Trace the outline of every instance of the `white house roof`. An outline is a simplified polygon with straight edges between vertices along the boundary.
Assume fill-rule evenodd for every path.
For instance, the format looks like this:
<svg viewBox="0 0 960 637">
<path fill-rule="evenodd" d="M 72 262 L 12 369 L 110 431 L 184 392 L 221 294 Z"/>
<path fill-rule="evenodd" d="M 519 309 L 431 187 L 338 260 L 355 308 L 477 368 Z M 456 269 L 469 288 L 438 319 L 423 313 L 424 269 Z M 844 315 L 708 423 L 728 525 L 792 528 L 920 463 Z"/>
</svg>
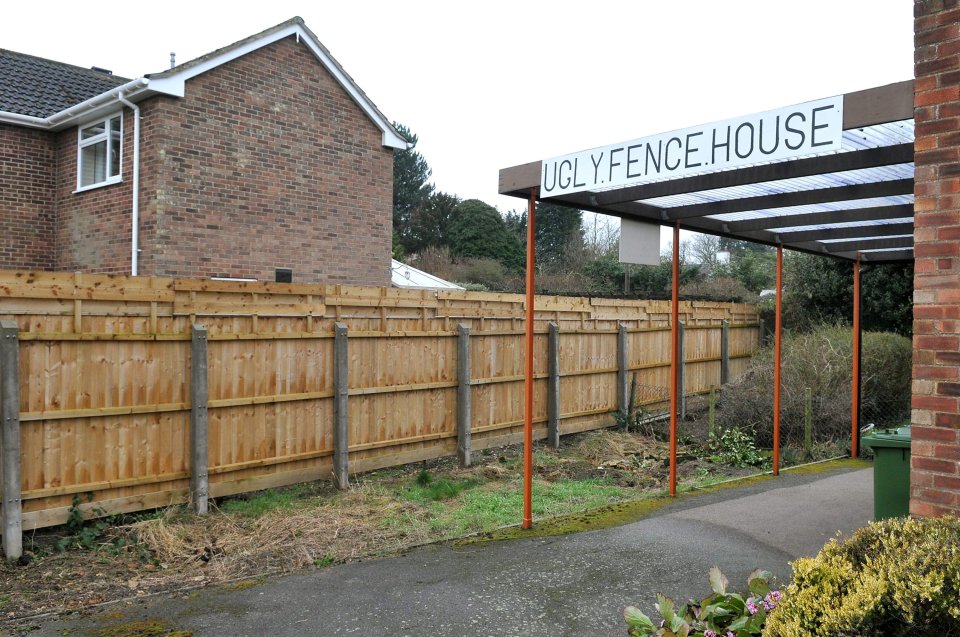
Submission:
<svg viewBox="0 0 960 637">
<path fill-rule="evenodd" d="M 391 283 L 392 287 L 412 289 L 464 290 L 464 288 L 423 271 L 412 267 L 396 260 L 392 260 L 392 270 Z"/>
</svg>

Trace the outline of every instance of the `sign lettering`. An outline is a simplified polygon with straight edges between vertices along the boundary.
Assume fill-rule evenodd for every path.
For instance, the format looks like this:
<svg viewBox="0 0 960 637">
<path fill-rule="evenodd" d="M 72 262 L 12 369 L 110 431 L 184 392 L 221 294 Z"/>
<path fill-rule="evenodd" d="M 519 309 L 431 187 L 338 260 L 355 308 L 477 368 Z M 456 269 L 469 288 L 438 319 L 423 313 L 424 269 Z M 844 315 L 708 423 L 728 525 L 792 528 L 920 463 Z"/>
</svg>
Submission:
<svg viewBox="0 0 960 637">
<path fill-rule="evenodd" d="M 837 96 L 761 113 L 651 136 L 547 159 L 542 162 L 541 196 L 548 197 L 620 186 L 636 185 L 658 180 L 671 179 L 750 164 L 763 163 L 840 149 L 842 140 L 843 97 Z"/>
</svg>

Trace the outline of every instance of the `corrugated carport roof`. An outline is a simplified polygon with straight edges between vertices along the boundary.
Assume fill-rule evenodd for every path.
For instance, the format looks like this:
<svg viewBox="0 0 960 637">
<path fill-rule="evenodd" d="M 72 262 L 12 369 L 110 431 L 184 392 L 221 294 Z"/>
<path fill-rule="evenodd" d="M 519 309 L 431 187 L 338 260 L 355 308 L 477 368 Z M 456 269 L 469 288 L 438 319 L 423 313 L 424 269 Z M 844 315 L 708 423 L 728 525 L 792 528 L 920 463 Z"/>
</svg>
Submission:
<svg viewBox="0 0 960 637">
<path fill-rule="evenodd" d="M 843 95 L 843 130 L 841 148 L 831 152 L 613 188 L 601 188 L 542 199 L 587 210 L 666 225 L 678 224 L 684 229 L 774 245 L 851 260 L 878 262 L 910 261 L 913 257 L 913 81 L 909 81 Z M 500 170 L 500 193 L 526 198 L 540 185 L 541 161 Z"/>
</svg>

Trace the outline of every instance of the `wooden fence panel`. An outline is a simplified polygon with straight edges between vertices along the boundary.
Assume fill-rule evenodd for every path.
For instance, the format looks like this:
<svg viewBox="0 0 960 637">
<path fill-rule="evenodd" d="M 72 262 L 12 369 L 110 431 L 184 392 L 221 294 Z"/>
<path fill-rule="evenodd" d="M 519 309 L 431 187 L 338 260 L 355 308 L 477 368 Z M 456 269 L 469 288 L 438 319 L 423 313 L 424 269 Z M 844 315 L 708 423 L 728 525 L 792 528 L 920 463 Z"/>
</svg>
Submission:
<svg viewBox="0 0 960 637">
<path fill-rule="evenodd" d="M 21 464 L 24 530 L 64 522 L 74 496 L 94 493 L 93 506 L 109 513 L 138 510 L 186 501 L 190 474 L 190 338 L 193 324 L 204 325 L 208 335 L 208 459 L 210 495 L 214 497 L 332 476 L 334 448 L 334 322 L 348 326 L 347 423 L 350 471 L 368 470 L 457 452 L 457 326 L 469 326 L 472 448 L 520 441 L 523 428 L 524 296 L 511 294 L 129 277 L 62 273 L 0 272 L 0 318 L 16 320 L 20 339 Z M 609 425 L 618 406 L 618 326 L 627 327 L 627 374 L 641 385 L 664 390 L 669 386 L 669 301 L 537 297 L 534 367 L 534 437 L 546 436 L 549 322 L 558 324 L 559 430 L 565 434 Z M 686 325 L 687 391 L 704 391 L 719 382 L 721 322 L 730 321 L 730 377 L 742 372 L 759 344 L 758 315 L 753 305 L 682 302 L 680 314 Z"/>
</svg>

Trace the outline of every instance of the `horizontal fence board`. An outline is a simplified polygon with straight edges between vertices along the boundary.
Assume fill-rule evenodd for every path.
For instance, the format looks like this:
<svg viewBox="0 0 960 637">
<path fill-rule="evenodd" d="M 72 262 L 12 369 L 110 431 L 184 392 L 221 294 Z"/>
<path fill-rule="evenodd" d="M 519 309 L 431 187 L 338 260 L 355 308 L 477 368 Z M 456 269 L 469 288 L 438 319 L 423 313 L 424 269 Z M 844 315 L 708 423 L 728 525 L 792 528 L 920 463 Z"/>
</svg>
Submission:
<svg viewBox="0 0 960 637">
<path fill-rule="evenodd" d="M 523 427 L 525 296 L 515 294 L 111 276 L 86 274 L 0 271 L 0 316 L 17 321 L 20 341 L 21 461 L 24 530 L 65 522 L 74 496 L 93 492 L 95 500 L 85 508 L 117 513 L 186 502 L 189 482 L 191 329 L 194 322 L 207 327 L 207 436 L 210 495 L 218 497 L 332 476 L 334 449 L 334 322 L 348 326 L 347 405 L 350 472 L 363 471 L 453 454 L 457 444 L 457 328 L 469 326 L 472 449 L 521 442 Z M 559 430 L 563 435 L 608 426 L 618 409 L 618 334 L 621 324 L 627 331 L 627 373 L 641 387 L 636 400 L 652 410 L 663 410 L 670 376 L 670 302 L 537 296 L 534 329 L 534 438 L 546 437 L 549 323 L 558 324 Z M 744 372 L 759 344 L 759 318 L 754 305 L 682 301 L 679 317 L 685 321 L 686 391 L 695 395 L 719 384 L 721 325 L 728 321 L 731 379 Z"/>
</svg>

